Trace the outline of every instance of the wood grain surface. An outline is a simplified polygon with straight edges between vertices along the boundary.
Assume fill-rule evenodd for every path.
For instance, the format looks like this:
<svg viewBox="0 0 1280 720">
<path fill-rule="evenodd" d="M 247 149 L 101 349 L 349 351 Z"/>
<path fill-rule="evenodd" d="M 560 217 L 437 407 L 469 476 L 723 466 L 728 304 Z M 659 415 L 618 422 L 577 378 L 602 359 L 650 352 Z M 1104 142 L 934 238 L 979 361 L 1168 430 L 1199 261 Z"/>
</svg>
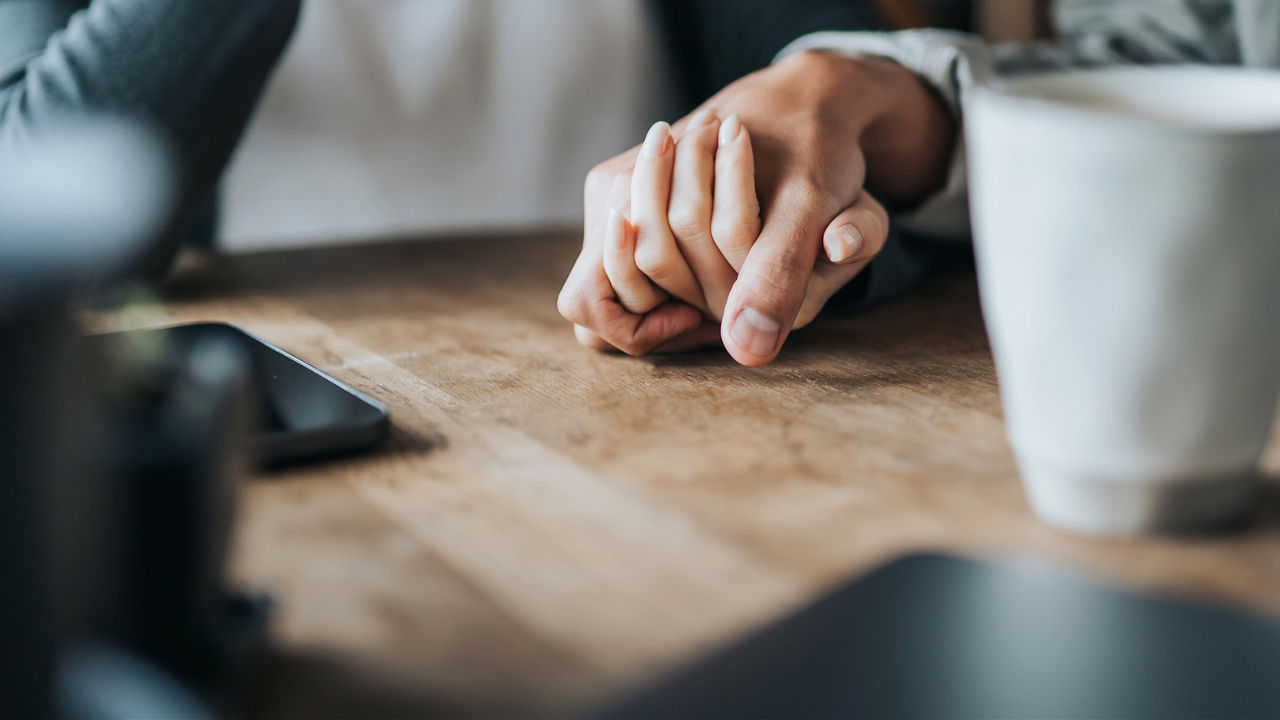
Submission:
<svg viewBox="0 0 1280 720">
<path fill-rule="evenodd" d="M 255 477 L 243 487 L 233 573 L 240 582 L 270 591 L 281 605 L 273 632 L 281 652 L 304 658 L 279 675 L 263 715 L 368 714 L 514 715 L 567 712 L 634 687 L 806 602 L 825 589 L 911 549 L 939 549 L 977 556 L 1027 556 L 1073 567 L 1119 584 L 1215 598 L 1280 616 L 1280 442 L 1273 442 L 1256 518 L 1237 533 L 1207 537 L 1096 541 L 1054 531 L 1030 516 L 1006 445 L 994 374 L 971 276 L 939 277 L 905 298 L 854 317 L 822 320 L 793 336 L 777 363 L 758 369 L 739 368 L 721 351 L 641 358 L 590 352 L 578 346 L 553 301 L 577 249 L 573 236 L 561 234 L 416 242 L 188 260 L 160 298 L 115 313 L 107 324 L 129 328 L 208 319 L 236 323 L 388 404 L 393 421 L 392 441 L 377 453 Z M 394 697 L 345 690 L 381 684 L 407 691 L 417 705 L 360 704 Z"/>
</svg>

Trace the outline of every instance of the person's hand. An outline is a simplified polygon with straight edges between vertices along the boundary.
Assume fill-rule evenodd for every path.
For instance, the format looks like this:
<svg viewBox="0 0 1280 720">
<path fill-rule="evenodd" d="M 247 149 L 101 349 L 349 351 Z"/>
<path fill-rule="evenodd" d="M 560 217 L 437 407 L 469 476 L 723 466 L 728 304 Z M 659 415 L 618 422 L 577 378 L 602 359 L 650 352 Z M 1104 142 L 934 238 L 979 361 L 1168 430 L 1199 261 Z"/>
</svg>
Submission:
<svg viewBox="0 0 1280 720">
<path fill-rule="evenodd" d="M 711 111 L 703 111 L 690 118 L 679 141 L 675 142 L 665 121 L 654 124 L 649 131 L 631 173 L 629 203 L 620 210 L 630 213 L 630 222 L 624 222 L 622 237 L 611 231 L 612 223 L 607 223 L 604 262 L 606 274 L 625 308 L 641 314 L 657 303 L 638 303 L 639 296 L 662 292 L 699 309 L 707 320 L 718 324 L 738 271 L 727 258 L 736 256 L 739 246 L 744 252 L 756 238 L 760 225 L 749 136 L 734 115 L 723 124 Z"/>
<path fill-rule="evenodd" d="M 827 299 L 805 302 L 820 245 L 841 243 L 844 211 L 858 200 L 867 171 L 871 185 L 893 199 L 908 201 L 919 197 L 941 182 L 955 132 L 942 104 L 910 72 L 888 61 L 868 58 L 859 60 L 805 53 L 735 82 L 703 105 L 721 114 L 737 111 L 755 134 L 755 173 L 763 215 L 763 230 L 746 254 L 725 304 L 721 336 L 732 357 L 747 365 L 762 365 L 775 357 L 791 327 Z M 634 354 L 698 345 L 715 325 L 703 321 L 695 306 L 667 299 L 644 315 L 629 312 L 618 302 L 603 266 L 604 223 L 608 210 L 626 203 L 617 199 L 616 178 L 630 173 L 638 154 L 638 148 L 597 166 L 587 178 L 584 249 L 559 298 L 560 312 L 575 323 L 578 340 L 593 348 L 615 347 Z M 676 124 L 672 135 L 682 136 L 687 120 Z"/>
<path fill-rule="evenodd" d="M 605 226 L 604 267 L 620 303 L 629 311 L 641 315 L 671 296 L 699 308 L 707 319 L 720 322 L 730 291 L 761 227 L 755 184 L 754 162 L 749 131 L 734 114 L 722 122 L 708 109 L 691 117 L 680 140 L 673 144 L 666 123 L 656 123 L 651 129 L 637 159 L 630 183 L 631 223 L 621 216 L 626 206 L 611 211 Z M 863 192 L 853 206 L 842 214 L 842 224 L 829 228 L 824 243 L 826 255 L 818 260 L 793 328 L 809 323 L 832 294 L 850 280 L 883 245 L 888 229 L 887 212 L 868 194 Z"/>
<path fill-rule="evenodd" d="M 697 308 L 677 300 L 669 300 L 665 292 L 653 286 L 646 276 L 632 281 L 624 277 L 625 268 L 614 267 L 614 276 L 620 278 L 617 289 L 612 285 L 604 261 L 606 246 L 615 260 L 620 256 L 634 257 L 635 230 L 622 216 L 630 207 L 631 172 L 629 168 L 614 177 L 610 189 L 598 206 L 603 212 L 596 215 L 588 211 L 583 247 L 558 297 L 557 306 L 563 316 L 573 322 L 576 337 L 583 346 L 598 350 L 619 350 L 636 356 L 654 352 L 690 350 L 711 344 L 719 338 L 718 325 L 705 321 Z"/>
<path fill-rule="evenodd" d="M 652 126 L 633 167 L 615 176 L 599 246 L 587 242 L 565 290 L 585 286 L 596 292 L 594 305 L 615 322 L 607 327 L 622 337 L 611 344 L 579 324 L 575 330 L 582 344 L 598 349 L 619 348 L 639 355 L 658 342 L 662 351 L 691 349 L 720 342 L 718 324 L 739 268 L 761 228 L 754 182 L 754 162 L 749 133 L 734 114 L 722 123 L 711 111 L 701 111 L 686 122 L 684 135 L 675 143 L 665 122 Z M 889 226 L 886 212 L 869 194 L 864 193 L 843 216 L 846 222 L 826 234 L 826 256 L 820 259 L 793 327 L 800 327 L 811 321 L 832 294 L 858 273 L 882 246 Z M 704 323 L 665 343 L 657 319 L 667 323 L 675 310 L 667 300 L 673 297 L 703 312 Z M 608 288 L 593 267 L 597 249 L 601 254 Z M 660 307 L 665 308 L 647 323 L 642 316 Z M 586 277 L 589 281 L 575 286 L 574 280 Z M 634 224 L 624 216 L 634 210 Z"/>
</svg>

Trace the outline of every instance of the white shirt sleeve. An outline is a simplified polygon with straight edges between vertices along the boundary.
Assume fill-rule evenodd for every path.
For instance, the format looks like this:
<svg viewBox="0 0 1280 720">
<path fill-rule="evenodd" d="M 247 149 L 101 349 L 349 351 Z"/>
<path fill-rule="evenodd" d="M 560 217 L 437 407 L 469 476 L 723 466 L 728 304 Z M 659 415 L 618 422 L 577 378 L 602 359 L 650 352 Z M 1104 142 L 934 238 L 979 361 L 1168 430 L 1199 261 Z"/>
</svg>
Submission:
<svg viewBox="0 0 1280 720">
<path fill-rule="evenodd" d="M 796 39 L 779 53 L 779 58 L 807 50 L 820 50 L 849 56 L 874 55 L 891 59 L 911 70 L 938 93 L 957 118 L 963 134 L 963 106 L 968 90 L 997 76 L 1054 69 L 1134 63 L 1208 62 L 1272 67 L 1280 65 L 1280 42 L 1276 42 L 1280 2 L 1267 0 L 1060 0 L 1055 3 L 1055 24 L 1061 35 L 1060 41 L 990 46 L 974 35 L 938 30 L 919 30 L 888 33 L 862 32 L 819 32 Z M 946 186 L 913 211 L 895 218 L 900 228 L 942 238 L 966 237 L 969 231 L 964 144 L 957 141 Z"/>
</svg>

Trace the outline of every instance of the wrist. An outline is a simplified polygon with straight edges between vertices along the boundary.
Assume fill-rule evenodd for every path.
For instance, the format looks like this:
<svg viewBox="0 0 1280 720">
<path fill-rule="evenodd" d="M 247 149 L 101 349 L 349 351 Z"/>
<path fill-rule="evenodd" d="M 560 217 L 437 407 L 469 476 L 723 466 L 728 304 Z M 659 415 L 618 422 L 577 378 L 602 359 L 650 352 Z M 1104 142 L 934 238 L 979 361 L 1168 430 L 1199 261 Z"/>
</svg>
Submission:
<svg viewBox="0 0 1280 720">
<path fill-rule="evenodd" d="M 897 204 L 915 204 L 941 188 L 945 183 L 957 135 L 957 123 L 942 99 L 912 71 L 890 59 L 870 56 L 850 60 L 861 65 L 877 89 L 876 111 L 867 123 L 861 137 L 861 147 L 867 166 L 866 187 L 884 200 Z"/>
<path fill-rule="evenodd" d="M 850 56 L 821 51 L 808 51 L 793 55 L 780 62 L 798 78 L 815 83 L 811 88 L 818 94 L 820 115 L 834 124 L 832 137 L 855 139 L 866 163 L 865 187 L 882 200 L 897 205 L 914 205 L 945 184 L 956 136 L 956 121 L 940 97 L 912 71 L 890 59 L 874 55 Z"/>
</svg>

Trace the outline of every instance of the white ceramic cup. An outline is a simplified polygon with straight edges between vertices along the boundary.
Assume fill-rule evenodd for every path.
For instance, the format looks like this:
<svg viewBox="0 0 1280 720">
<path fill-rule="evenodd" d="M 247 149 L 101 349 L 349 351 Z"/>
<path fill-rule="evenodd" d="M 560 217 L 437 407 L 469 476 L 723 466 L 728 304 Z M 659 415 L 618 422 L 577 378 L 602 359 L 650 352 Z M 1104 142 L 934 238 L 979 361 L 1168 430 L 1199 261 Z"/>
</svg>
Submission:
<svg viewBox="0 0 1280 720">
<path fill-rule="evenodd" d="M 1212 529 L 1248 511 L 1280 391 L 1280 73 L 1203 66 L 1068 71 L 1003 79 L 975 89 L 965 107 L 973 224 L 983 308 L 998 372 L 1008 432 L 1033 510 L 1052 524 L 1087 533 L 1111 534 Z"/>
</svg>

